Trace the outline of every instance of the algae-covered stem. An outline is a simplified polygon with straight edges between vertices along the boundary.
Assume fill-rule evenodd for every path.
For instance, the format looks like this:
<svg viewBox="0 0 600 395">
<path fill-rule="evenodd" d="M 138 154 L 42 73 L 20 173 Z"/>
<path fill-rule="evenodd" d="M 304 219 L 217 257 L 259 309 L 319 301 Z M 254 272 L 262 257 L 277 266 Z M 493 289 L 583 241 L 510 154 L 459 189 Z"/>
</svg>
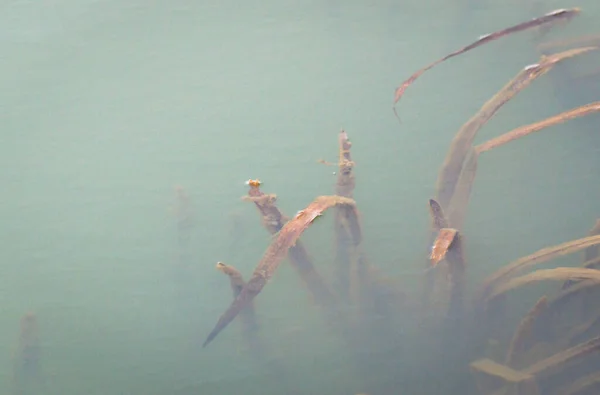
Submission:
<svg viewBox="0 0 600 395">
<path fill-rule="evenodd" d="M 550 71 L 554 65 L 563 60 L 596 49 L 592 47 L 569 50 L 547 57 L 543 56 L 538 63 L 526 67 L 487 102 L 481 108 L 459 131 L 453 140 L 448 153 L 439 174 L 436 189 L 436 197 L 440 207 L 448 212 L 448 225 L 460 232 L 463 226 L 469 199 L 477 168 L 479 150 L 473 147 L 473 142 L 477 133 L 486 122 L 507 102 L 538 77 Z M 433 287 L 433 273 L 430 273 L 425 288 L 424 300 L 426 304 Z M 462 293 L 460 289 L 464 284 L 460 281 L 454 285 L 457 306 Z M 464 271 L 465 267 L 464 260 L 456 255 L 457 262 L 464 261 L 456 267 Z M 456 277 L 457 281 L 465 275 Z M 577 114 L 583 114 L 582 110 Z"/>
<path fill-rule="evenodd" d="M 254 307 L 252 301 L 241 311 L 243 331 L 248 343 L 255 350 L 261 349 L 263 347 L 257 347 L 259 343 L 257 336 L 258 323 L 256 317 Z M 221 262 L 217 262 L 216 269 L 228 276 L 230 281 L 230 285 L 234 299 L 238 297 L 246 283 L 243 278 L 242 274 L 234 267 Z"/>
<path fill-rule="evenodd" d="M 319 196 L 303 210 L 299 211 L 294 218 L 287 222 L 277 234 L 254 271 L 252 276 L 243 288 L 238 296 L 226 311 L 222 314 L 214 328 L 208 336 L 202 347 L 206 347 L 239 313 L 249 303 L 259 294 L 275 272 L 279 265 L 285 257 L 290 247 L 296 244 L 297 240 L 313 221 L 329 208 L 337 206 L 346 206 L 356 212 L 356 206 L 354 200 L 338 196 Z"/>
<path fill-rule="evenodd" d="M 353 194 L 355 186 L 355 177 L 353 171 L 355 164 L 352 159 L 351 154 L 351 150 L 352 144 L 345 130 L 341 130 L 339 134 L 339 160 L 338 164 L 339 170 L 336 186 L 336 195 L 348 198 L 353 198 Z M 347 225 L 346 231 L 349 232 L 351 242 L 355 247 L 362 243 L 362 230 L 358 221 L 357 212 L 353 210 L 349 211 L 346 206 L 341 206 L 336 209 L 336 222 L 341 223 L 345 221 Z M 341 228 L 336 226 L 336 230 Z"/>
<path fill-rule="evenodd" d="M 352 278 L 351 272 L 352 266 L 351 252 L 352 242 L 352 238 L 348 230 L 344 225 L 345 212 L 339 208 L 335 210 L 334 220 L 335 248 L 335 269 L 336 287 L 341 296 L 346 300 L 350 299 Z M 350 150 L 352 145 L 346 132 L 341 130 L 338 136 L 338 170 L 335 191 L 337 195 L 352 198 L 355 185 L 355 178 L 353 172 L 354 163 L 351 158 L 351 154 Z"/>
<path fill-rule="evenodd" d="M 359 282 L 363 292 L 366 285 L 374 285 L 374 274 L 376 269 L 369 263 L 361 244 L 363 239 L 362 230 L 358 217 L 354 212 L 350 212 L 344 207 L 336 208 L 335 223 L 336 245 L 336 272 L 342 293 L 347 297 L 351 294 L 353 276 Z M 338 138 L 339 153 L 338 158 L 338 175 L 335 189 L 337 195 L 352 198 L 355 186 L 355 177 L 353 171 L 355 165 L 351 155 L 352 144 L 346 131 L 341 129 Z M 356 264 L 354 276 L 351 274 L 352 266 L 352 258 L 356 259 Z"/>
<path fill-rule="evenodd" d="M 231 266 L 219 261 L 216 265 L 216 269 L 225 274 L 229 277 L 230 281 L 230 286 L 232 290 L 233 296 L 235 299 L 239 295 L 245 284 L 242 274 L 235 268 Z"/>
<path fill-rule="evenodd" d="M 448 220 L 440 204 L 434 199 L 429 199 L 429 210 L 431 221 L 431 229 L 429 239 L 430 253 L 427 261 L 423 287 L 423 292 L 421 299 L 424 309 L 429 309 L 430 298 L 435 286 L 437 273 L 433 270 L 439 262 L 445 259 L 448 250 L 454 241 L 457 234 L 456 229 L 449 228 Z"/>
<path fill-rule="evenodd" d="M 588 115 L 600 111 L 600 101 L 591 103 L 575 108 L 556 115 L 535 123 L 517 128 L 500 136 L 478 145 L 474 148 L 479 154 L 501 146 L 509 142 L 546 128 L 552 126 L 565 122 L 572 119 Z"/>
<path fill-rule="evenodd" d="M 316 269 L 305 248 L 301 241 L 297 241 L 288 251 L 288 256 L 291 264 L 308 288 L 316 303 L 322 306 L 332 306 L 335 302 L 334 295 Z M 249 187 L 248 196 L 243 197 L 244 200 L 252 201 L 260 213 L 262 223 L 269 233 L 273 235 L 280 231 L 288 219 L 279 209 L 276 204 L 276 195 L 272 194 L 266 194 L 260 190 L 261 181 L 257 179 L 250 179 L 246 183 Z"/>
<path fill-rule="evenodd" d="M 548 13 L 542 16 L 512 26 L 492 33 L 480 36 L 477 40 L 472 43 L 453 52 L 418 70 L 400 85 L 395 91 L 393 106 L 393 110 L 396 117 L 400 122 L 396 109 L 396 105 L 403 95 L 407 88 L 419 78 L 424 72 L 449 59 L 510 34 L 522 31 L 546 24 L 553 23 L 560 20 L 569 20 L 580 12 L 580 8 L 573 8 L 571 9 L 559 9 Z"/>
<path fill-rule="evenodd" d="M 538 385 L 542 388 L 546 386 L 548 380 L 559 374 L 564 372 L 573 374 L 573 367 L 579 364 L 585 364 L 587 358 L 600 352 L 600 337 L 595 337 L 587 341 L 557 353 L 547 358 L 541 360 L 521 370 L 516 370 L 487 359 L 477 360 L 471 364 L 471 369 L 475 373 L 478 384 L 483 393 L 506 394 L 505 389 L 499 389 L 498 385 L 503 382 L 525 391 L 509 392 L 521 394 L 532 394 L 547 393 L 539 390 Z M 494 383 L 494 389 L 484 385 Z M 552 392 L 550 393 L 567 394 L 563 391 Z M 494 380 L 484 380 L 485 376 Z M 523 389 L 525 383 L 529 389 Z M 571 376 L 569 381 L 573 381 Z"/>
<path fill-rule="evenodd" d="M 502 136 L 473 148 L 473 142 L 477 133 L 490 118 L 507 102 L 538 77 L 550 71 L 552 67 L 562 60 L 588 52 L 597 48 L 591 47 L 574 49 L 541 58 L 539 63 L 527 66 L 495 95 L 483 105 L 479 111 L 466 123 L 460 129 L 452 141 L 450 148 L 440 171 L 436 185 L 436 199 L 439 203 L 440 207 L 448 213 L 449 226 L 461 230 L 466 216 L 467 207 L 476 173 L 479 153 L 510 141 L 527 134 L 555 124 L 574 117 L 586 115 L 599 110 L 598 103 L 592 103 L 558 115 L 541 122 L 517 129 Z"/>
<path fill-rule="evenodd" d="M 453 196 L 466 159 L 473 151 L 473 142 L 477 133 L 486 122 L 492 118 L 501 107 L 521 91 L 532 83 L 537 78 L 547 73 L 558 63 L 568 58 L 588 52 L 597 48 L 591 47 L 573 49 L 549 56 L 543 56 L 539 62 L 525 67 L 495 95 L 483 105 L 479 111 L 465 123 L 457 133 L 452 141 L 444 162 L 440 170 L 436 184 L 436 199 L 444 210 L 450 213 Z M 449 226 L 455 226 L 451 222 Z"/>
<path fill-rule="evenodd" d="M 579 239 L 573 240 L 554 246 L 541 249 L 534 253 L 518 259 L 512 262 L 498 270 L 483 281 L 476 301 L 481 302 L 483 301 L 498 288 L 509 281 L 518 273 L 535 265 L 541 264 L 552 260 L 558 257 L 577 252 L 593 246 L 600 245 L 600 234 Z"/>
<path fill-rule="evenodd" d="M 339 170 L 336 185 L 336 195 L 352 198 L 355 185 L 355 180 L 353 172 L 354 164 L 351 157 L 351 151 L 352 144 L 349 139 L 347 132 L 345 130 L 341 130 L 338 137 L 339 151 L 339 157 L 338 164 Z"/>
<path fill-rule="evenodd" d="M 466 266 L 461 233 L 456 229 L 448 227 L 448 221 L 439 203 L 435 199 L 430 199 L 429 203 L 432 220 L 432 233 L 435 237 L 432 246 L 430 256 L 431 267 L 433 267 L 445 259 L 448 264 L 450 279 L 450 304 L 447 315 L 454 318 L 455 322 L 459 322 L 462 318 L 463 296 L 465 285 L 465 272 Z M 435 281 L 435 272 L 428 272 L 425 279 L 427 287 L 432 288 Z M 429 295 L 425 295 L 424 303 L 428 303 Z"/>
<path fill-rule="evenodd" d="M 583 260 L 583 267 L 593 268 L 597 269 L 598 263 L 597 261 L 600 256 L 600 245 L 593 245 L 584 249 Z M 598 219 L 592 229 L 588 232 L 588 236 L 593 236 L 600 235 L 600 219 Z M 566 289 L 577 282 L 573 280 L 569 280 L 563 284 L 562 289 Z"/>
<path fill-rule="evenodd" d="M 253 303 L 249 302 L 247 306 L 240 312 L 242 324 L 242 332 L 246 342 L 254 356 L 263 360 L 265 359 L 265 346 L 258 336 L 258 323 L 254 308 Z M 246 283 L 243 278 L 242 274 L 233 266 L 221 262 L 217 262 L 216 269 L 228 276 L 230 281 L 230 285 L 234 299 L 238 297 Z"/>
<path fill-rule="evenodd" d="M 535 321 L 544 311 L 548 305 L 548 300 L 546 296 L 542 296 L 521 321 L 514 333 L 509 345 L 505 360 L 505 365 L 511 367 L 519 367 L 521 363 L 521 357 L 527 350 L 526 345 L 532 336 Z"/>
<path fill-rule="evenodd" d="M 596 34 L 594 35 L 589 35 L 563 40 L 553 41 L 542 43 L 537 46 L 537 50 L 543 53 L 549 50 L 554 50 L 559 47 L 564 47 L 575 46 L 579 47 L 584 46 L 600 46 L 600 35 Z"/>
</svg>

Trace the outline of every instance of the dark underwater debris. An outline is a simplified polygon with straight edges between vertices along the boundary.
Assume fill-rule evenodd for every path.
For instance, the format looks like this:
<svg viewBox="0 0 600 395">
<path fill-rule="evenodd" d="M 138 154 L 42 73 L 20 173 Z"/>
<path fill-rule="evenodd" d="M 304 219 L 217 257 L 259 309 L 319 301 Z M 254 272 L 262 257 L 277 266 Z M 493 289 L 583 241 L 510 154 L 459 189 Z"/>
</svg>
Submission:
<svg viewBox="0 0 600 395">
<path fill-rule="evenodd" d="M 209 344 L 239 313 L 245 307 L 261 292 L 287 254 L 289 248 L 296 244 L 297 240 L 310 224 L 328 209 L 337 206 L 347 206 L 350 211 L 356 212 L 356 205 L 354 200 L 338 196 L 319 196 L 304 209 L 299 211 L 294 218 L 287 222 L 275 236 L 273 241 L 266 251 L 250 279 L 243 288 L 238 296 L 220 318 L 214 328 L 205 340 L 203 347 Z"/>
<path fill-rule="evenodd" d="M 431 69 L 437 65 L 451 58 L 469 51 L 487 43 L 491 42 L 507 35 L 515 33 L 543 25 L 556 22 L 560 20 L 567 20 L 580 13 L 580 8 L 573 8 L 571 9 L 559 9 L 548 13 L 540 17 L 535 18 L 489 34 L 482 35 L 476 41 L 439 59 L 432 63 L 420 69 L 413 74 L 406 80 L 395 90 L 395 94 L 393 106 L 393 110 L 396 118 L 400 121 L 396 108 L 396 105 L 403 95 L 408 87 L 413 83 L 426 71 Z"/>
</svg>

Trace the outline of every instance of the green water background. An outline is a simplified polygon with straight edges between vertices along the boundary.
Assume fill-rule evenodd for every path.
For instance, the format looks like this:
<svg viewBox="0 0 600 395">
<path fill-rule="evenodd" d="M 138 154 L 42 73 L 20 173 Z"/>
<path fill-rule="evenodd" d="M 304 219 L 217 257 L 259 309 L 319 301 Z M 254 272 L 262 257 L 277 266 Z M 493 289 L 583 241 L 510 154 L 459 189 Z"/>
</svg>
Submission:
<svg viewBox="0 0 600 395">
<path fill-rule="evenodd" d="M 408 89 L 399 106 L 402 125 L 391 115 L 392 90 L 418 68 L 484 34 L 557 8 L 581 6 L 584 14 L 549 35 L 554 38 L 596 33 L 600 6 L 596 1 L 494 2 L 400 1 L 170 2 L 56 0 L 45 2 L 3 0 L 0 5 L 0 180 L 2 187 L 0 210 L 0 356 L 0 393 L 10 393 L 10 355 L 18 337 L 18 320 L 26 311 L 35 311 L 40 321 L 47 394 L 281 394 L 293 385 L 303 394 L 383 393 L 403 365 L 427 371 L 428 366 L 413 366 L 414 355 L 399 354 L 384 364 L 390 369 L 357 376 L 338 337 L 328 332 L 301 282 L 285 263 L 257 301 L 257 311 L 275 359 L 294 374 L 290 385 L 268 379 L 267 367 L 253 361 L 243 347 L 237 324 L 230 325 L 206 350 L 199 346 L 232 298 L 225 278 L 213 268 L 217 260 L 227 261 L 249 275 L 270 241 L 252 205 L 241 201 L 246 178 L 261 178 L 266 192 L 278 193 L 280 209 L 292 215 L 318 195 L 333 193 L 334 169 L 315 163 L 318 158 L 336 160 L 338 131 L 343 126 L 352 138 L 357 180 L 356 197 L 361 213 L 370 260 L 391 276 L 422 269 L 429 223 L 427 207 L 438 171 L 455 131 L 494 93 L 526 65 L 538 60 L 532 32 L 507 37 L 450 61 L 429 72 Z M 598 117 L 557 126 L 481 157 L 465 230 L 471 278 L 478 279 L 511 260 L 538 249 L 584 235 L 600 213 L 598 198 L 600 191 Z M 480 134 L 478 141 L 596 99 L 584 87 L 563 86 L 557 80 L 590 64 L 578 59 L 539 79 L 502 109 Z M 199 224 L 193 235 L 193 269 L 183 273 L 174 268 L 176 241 L 174 219 L 169 213 L 175 183 L 183 185 L 192 195 Z M 302 236 L 321 273 L 332 279 L 333 237 L 331 217 L 326 218 Z M 396 382 L 402 395 L 420 392 Z M 409 279 L 405 289 L 417 297 L 418 289 Z M 577 265 L 577 256 L 561 261 Z M 600 63 L 592 54 L 586 61 Z"/>
</svg>

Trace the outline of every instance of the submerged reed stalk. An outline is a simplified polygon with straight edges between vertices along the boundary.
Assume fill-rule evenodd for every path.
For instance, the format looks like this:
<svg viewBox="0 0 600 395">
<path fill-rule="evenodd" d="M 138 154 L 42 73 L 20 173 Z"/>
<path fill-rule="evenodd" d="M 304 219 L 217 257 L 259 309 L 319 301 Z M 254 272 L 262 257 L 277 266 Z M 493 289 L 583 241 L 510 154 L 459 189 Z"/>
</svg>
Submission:
<svg viewBox="0 0 600 395">
<path fill-rule="evenodd" d="M 478 162 L 478 154 L 474 149 L 470 149 L 464 163 L 448 208 L 448 214 L 449 222 L 457 229 L 463 229 L 468 205 L 470 198 L 473 185 L 477 170 Z"/>
<path fill-rule="evenodd" d="M 584 251 L 584 265 L 588 262 L 597 259 L 600 255 L 600 245 L 596 245 L 588 247 Z M 593 228 L 589 231 L 588 236 L 600 235 L 600 219 L 598 219 L 595 224 Z"/>
<path fill-rule="evenodd" d="M 251 301 L 241 312 L 242 330 L 243 335 L 247 344 L 252 351 L 260 357 L 263 358 L 264 346 L 258 337 L 258 324 L 253 304 Z M 221 262 L 217 262 L 216 269 L 228 276 L 230 280 L 230 285 L 234 299 L 238 297 L 246 283 L 243 278 L 242 274 L 234 267 Z"/>
<path fill-rule="evenodd" d="M 519 366 L 520 357 L 526 350 L 525 345 L 532 336 L 533 325 L 538 316 L 546 309 L 548 300 L 544 295 L 538 301 L 521 321 L 511 340 L 505 359 L 505 365 L 512 367 Z"/>
<path fill-rule="evenodd" d="M 494 298 L 514 289 L 536 282 L 553 280 L 554 281 L 563 281 L 568 279 L 589 280 L 596 282 L 600 282 L 600 271 L 594 269 L 578 268 L 570 268 L 560 267 L 562 268 L 548 269 L 541 269 L 519 277 L 513 278 L 494 287 L 485 301 L 488 302 Z"/>
<path fill-rule="evenodd" d="M 588 268 L 598 269 L 598 266 L 600 266 L 600 245 L 594 245 L 584 249 L 584 254 L 583 259 L 584 261 L 582 265 L 583 267 Z M 595 224 L 593 228 L 588 232 L 588 236 L 600 235 L 600 219 L 598 219 Z M 562 288 L 564 289 L 570 286 L 576 282 L 573 281 L 568 281 L 564 283 Z"/>
<path fill-rule="evenodd" d="M 222 262 L 217 262 L 216 269 L 228 276 L 230 280 L 230 286 L 232 290 L 233 296 L 235 298 L 237 297 L 245 285 L 245 282 L 241 273 L 235 268 Z"/>
<path fill-rule="evenodd" d="M 395 90 L 393 109 L 395 116 L 399 119 L 395 106 L 404 94 L 406 89 L 420 77 L 424 72 L 449 59 L 508 35 L 547 24 L 552 24 L 562 20 L 569 20 L 580 12 L 579 8 L 561 9 L 550 12 L 540 17 L 529 20 L 492 33 L 480 36 L 477 40 L 470 44 L 446 55 L 432 63 L 416 71 Z"/>
<path fill-rule="evenodd" d="M 303 232 L 324 212 L 331 207 L 340 206 L 347 206 L 350 212 L 356 213 L 356 205 L 354 200 L 338 196 L 319 196 L 303 210 L 299 211 L 294 218 L 286 223 L 267 249 L 263 257 L 254 271 L 252 276 L 243 288 L 238 296 L 220 318 L 217 323 L 204 342 L 203 347 L 209 344 L 239 313 L 245 307 L 260 293 L 266 284 L 271 278 L 291 247 L 295 244 Z"/>
<path fill-rule="evenodd" d="M 431 253 L 430 255 L 431 265 L 434 266 L 444 259 L 449 249 L 452 245 L 458 233 L 456 229 L 450 228 L 441 228 L 433 244 Z"/>
<path fill-rule="evenodd" d="M 553 260 L 558 257 L 580 251 L 588 247 L 600 244 L 600 235 L 596 235 L 574 240 L 550 247 L 545 248 L 527 256 L 521 258 L 508 264 L 485 279 L 482 284 L 481 289 L 481 296 L 484 297 L 490 293 L 491 289 L 500 283 L 504 282 L 517 273 L 532 266 Z"/>
<path fill-rule="evenodd" d="M 330 307 L 335 304 L 335 297 L 324 280 L 316 269 L 311 259 L 302 242 L 298 240 L 288 251 L 288 255 L 291 265 L 306 285 L 314 300 L 320 306 Z M 243 199 L 254 203 L 261 216 L 261 222 L 270 234 L 274 235 L 281 230 L 288 219 L 279 209 L 276 204 L 276 195 L 263 193 L 260 189 L 261 181 L 252 179 L 247 181 L 249 188 L 248 196 L 244 196 Z"/>
<path fill-rule="evenodd" d="M 538 380 L 559 373 L 570 364 L 578 360 L 581 360 L 593 354 L 600 352 L 600 337 L 595 337 L 595 338 L 560 352 L 552 356 L 539 361 L 535 363 L 523 371 L 525 373 L 536 377 Z"/>
<path fill-rule="evenodd" d="M 594 47 L 584 47 L 570 50 L 548 56 L 542 56 L 538 63 L 527 66 L 522 70 L 494 96 L 484 104 L 474 116 L 462 126 L 452 141 L 450 148 L 440 171 L 436 185 L 436 199 L 444 210 L 448 210 L 465 162 L 473 150 L 472 145 L 476 134 L 487 121 L 491 119 L 502 106 L 537 78 L 548 72 L 558 63 L 565 59 L 585 53 L 597 48 Z"/>
<path fill-rule="evenodd" d="M 358 282 L 356 270 L 356 256 L 353 256 L 353 238 L 346 223 L 346 214 L 342 208 L 336 208 L 334 215 L 335 247 L 334 271 L 336 288 L 344 300 L 348 300 L 358 292 L 356 283 Z M 338 136 L 338 169 L 335 189 L 336 195 L 352 198 L 355 186 L 354 165 L 351 154 L 351 149 L 352 145 L 346 132 L 341 130 Z"/>
<path fill-rule="evenodd" d="M 515 393 L 534 394 L 540 393 L 538 385 L 549 378 L 562 372 L 562 371 L 576 363 L 584 360 L 591 355 L 600 352 L 600 337 L 596 337 L 586 342 L 575 346 L 544 359 L 537 362 L 525 369 L 519 370 L 515 370 L 507 366 L 502 365 L 488 359 L 477 360 L 470 365 L 478 384 L 483 393 L 505 394 L 507 392 L 495 392 L 503 387 L 508 388 L 521 388 L 525 387 L 526 391 Z"/>
<path fill-rule="evenodd" d="M 538 122 L 515 129 L 496 138 L 490 140 L 475 147 L 475 150 L 479 153 L 485 152 L 503 145 L 509 142 L 546 128 L 552 126 L 565 122 L 572 119 L 588 115 L 600 111 L 600 102 L 594 102 L 562 113 Z"/>
<path fill-rule="evenodd" d="M 464 252 L 462 236 L 456 229 L 441 226 L 447 226 L 448 222 L 442 209 L 438 202 L 434 199 L 430 199 L 429 203 L 432 220 L 432 233 L 435 237 L 431 248 L 430 259 L 430 263 L 432 268 L 439 264 L 442 260 L 446 260 L 448 265 L 447 270 L 447 275 L 445 283 L 449 296 L 448 295 L 449 304 L 446 317 L 453 319 L 449 321 L 458 324 L 462 321 L 463 309 L 463 297 L 466 285 L 466 264 L 464 256 Z M 432 270 L 426 274 L 426 289 L 432 291 L 437 277 L 441 275 Z M 426 295 L 425 303 L 428 303 L 429 295 Z M 459 328 L 454 324 L 454 329 Z"/>
<path fill-rule="evenodd" d="M 554 50 L 559 47 L 564 47 L 575 46 L 579 47 L 586 46 L 591 46 L 600 47 L 600 35 L 596 34 L 597 35 L 587 35 L 568 39 L 560 40 L 556 40 L 543 43 L 537 46 L 537 50 L 540 52 L 544 52 L 548 50 Z"/>
<path fill-rule="evenodd" d="M 565 395 L 591 395 L 600 393 L 600 371 L 599 371 L 580 378 L 566 385 L 557 391 L 558 394 Z"/>
</svg>

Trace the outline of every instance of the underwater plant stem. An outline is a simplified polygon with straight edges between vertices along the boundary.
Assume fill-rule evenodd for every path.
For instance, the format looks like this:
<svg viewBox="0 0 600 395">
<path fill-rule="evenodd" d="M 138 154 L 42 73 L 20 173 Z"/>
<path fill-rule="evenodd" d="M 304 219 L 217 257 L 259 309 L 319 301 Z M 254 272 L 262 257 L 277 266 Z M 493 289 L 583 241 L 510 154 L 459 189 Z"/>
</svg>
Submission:
<svg viewBox="0 0 600 395">
<path fill-rule="evenodd" d="M 503 145 L 509 142 L 551 126 L 565 122 L 572 119 L 588 115 L 600 111 L 600 100 L 599 102 L 595 102 L 570 110 L 535 123 L 517 128 L 498 137 L 490 140 L 475 147 L 475 150 L 479 153 L 485 152 Z"/>
<path fill-rule="evenodd" d="M 324 280 L 316 269 L 303 244 L 299 239 L 295 245 L 290 248 L 288 252 L 290 263 L 296 272 L 306 285 L 314 300 L 318 305 L 325 306 L 332 306 L 336 302 L 333 294 Z M 281 230 L 288 219 L 279 209 L 276 204 L 276 196 L 264 194 L 260 189 L 260 182 L 255 182 L 250 185 L 248 196 L 243 198 L 246 200 L 253 201 L 260 214 L 263 225 L 271 235 L 275 235 Z"/>
<path fill-rule="evenodd" d="M 313 221 L 329 208 L 341 205 L 351 207 L 355 212 L 356 208 L 355 202 L 351 199 L 338 196 L 319 196 L 303 210 L 299 211 L 294 218 L 287 222 L 280 231 L 275 235 L 274 239 L 265 252 L 253 273 L 253 275 L 227 310 L 222 314 L 217 323 L 204 342 L 203 347 L 207 346 L 239 313 L 245 307 L 257 296 L 272 277 L 280 264 L 287 254 L 290 247 L 296 244 L 297 240 Z"/>
<path fill-rule="evenodd" d="M 448 54 L 445 56 L 418 70 L 414 73 L 397 88 L 396 87 L 393 105 L 394 113 L 400 122 L 395 106 L 404 94 L 407 88 L 419 78 L 423 73 L 441 63 L 451 58 L 469 51 L 487 43 L 491 42 L 507 35 L 540 26 L 546 24 L 554 23 L 560 20 L 569 20 L 580 12 L 580 8 L 573 8 L 571 9 L 561 9 L 550 12 L 540 17 L 529 20 L 489 34 L 482 35 L 475 41 L 468 45 Z"/>
<path fill-rule="evenodd" d="M 523 69 L 495 95 L 482 106 L 480 110 L 463 125 L 454 138 L 439 174 L 436 184 L 436 199 L 444 210 L 448 209 L 464 164 L 470 151 L 476 134 L 485 123 L 492 118 L 501 107 L 532 82 L 552 69 L 556 64 L 565 59 L 597 49 L 593 47 L 585 47 L 569 50 L 548 56 L 543 56 L 538 63 L 527 66 Z M 451 222 L 450 226 L 455 227 Z"/>
</svg>

